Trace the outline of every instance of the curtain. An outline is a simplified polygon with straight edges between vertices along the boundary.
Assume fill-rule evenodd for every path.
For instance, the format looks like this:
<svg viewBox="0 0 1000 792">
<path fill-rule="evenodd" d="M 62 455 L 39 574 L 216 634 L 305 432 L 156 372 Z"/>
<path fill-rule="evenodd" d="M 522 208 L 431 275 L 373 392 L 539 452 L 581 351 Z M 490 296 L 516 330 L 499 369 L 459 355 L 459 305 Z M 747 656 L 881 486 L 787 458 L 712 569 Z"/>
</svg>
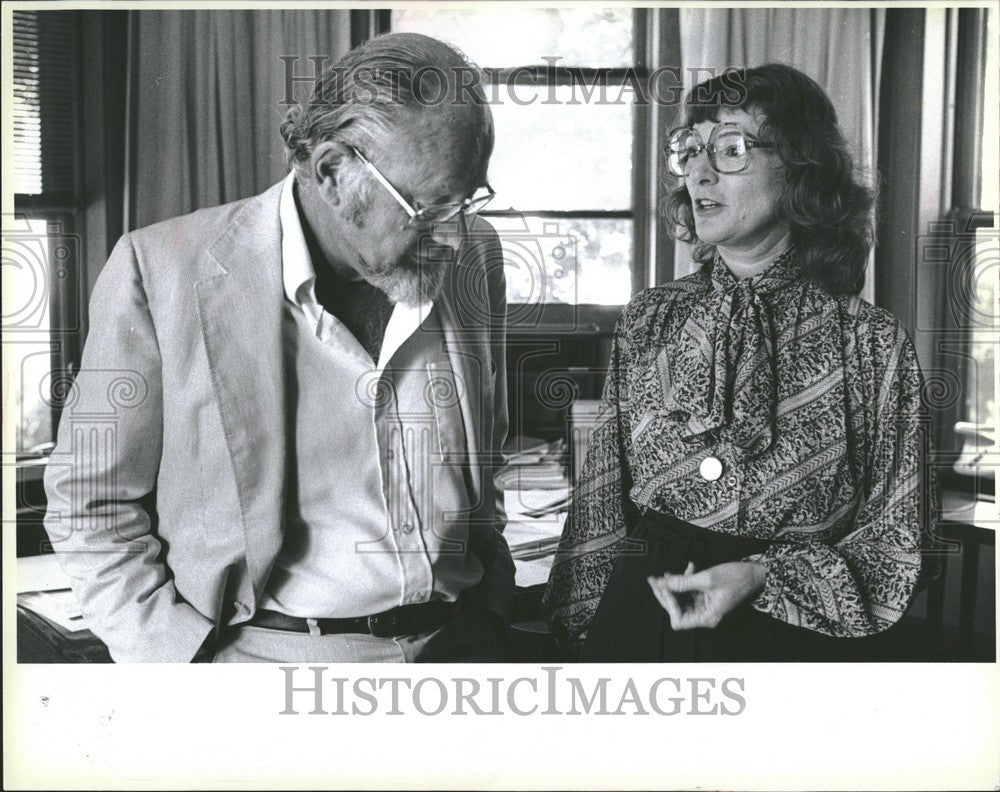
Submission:
<svg viewBox="0 0 1000 792">
<path fill-rule="evenodd" d="M 315 76 L 314 57 L 325 57 L 329 66 L 350 48 L 349 11 L 296 10 L 280 11 L 134 11 L 129 13 L 129 51 L 124 225 L 127 231 L 200 208 L 255 195 L 280 180 L 287 172 L 279 127 L 288 108 L 286 72 L 289 57 L 294 77 Z M 312 89 L 306 79 L 292 82 L 293 96 L 300 99 Z"/>
<path fill-rule="evenodd" d="M 794 66 L 815 79 L 831 99 L 861 175 L 871 184 L 875 181 L 878 109 L 881 56 L 885 16 L 885 9 L 729 9 L 699 8 L 680 10 L 682 63 L 686 89 L 707 76 L 697 77 L 693 69 L 713 69 L 716 73 L 727 67 L 751 67 L 770 62 L 782 62 Z M 678 243 L 675 255 L 675 278 L 694 272 L 689 246 Z M 874 295 L 873 270 L 870 261 L 862 297 L 872 302 Z"/>
</svg>

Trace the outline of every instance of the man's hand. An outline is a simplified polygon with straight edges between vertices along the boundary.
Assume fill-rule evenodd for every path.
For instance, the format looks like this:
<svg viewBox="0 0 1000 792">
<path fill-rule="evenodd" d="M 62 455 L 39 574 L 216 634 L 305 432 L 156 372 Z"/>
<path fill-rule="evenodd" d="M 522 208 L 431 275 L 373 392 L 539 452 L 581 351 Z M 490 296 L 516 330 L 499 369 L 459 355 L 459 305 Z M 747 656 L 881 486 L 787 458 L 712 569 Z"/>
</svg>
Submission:
<svg viewBox="0 0 1000 792">
<path fill-rule="evenodd" d="M 659 602 L 669 615 L 672 629 L 715 628 L 725 615 L 744 602 L 757 596 L 764 589 L 765 567 L 758 562 L 733 562 L 716 565 L 695 574 L 693 563 L 689 563 L 683 575 L 665 574 L 661 577 L 649 577 L 648 582 Z"/>
</svg>

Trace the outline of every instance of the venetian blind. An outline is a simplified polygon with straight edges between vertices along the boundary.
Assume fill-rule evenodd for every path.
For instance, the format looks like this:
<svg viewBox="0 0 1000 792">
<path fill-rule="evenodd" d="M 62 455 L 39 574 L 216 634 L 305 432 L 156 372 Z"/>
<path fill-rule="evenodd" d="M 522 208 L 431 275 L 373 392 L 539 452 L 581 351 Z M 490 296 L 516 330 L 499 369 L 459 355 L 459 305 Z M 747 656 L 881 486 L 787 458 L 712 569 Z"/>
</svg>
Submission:
<svg viewBox="0 0 1000 792">
<path fill-rule="evenodd" d="M 76 13 L 63 11 L 47 12 L 13 11 L 13 112 L 15 193 L 29 195 L 64 196 L 74 192 L 77 133 L 74 106 L 78 100 L 75 35 Z"/>
</svg>

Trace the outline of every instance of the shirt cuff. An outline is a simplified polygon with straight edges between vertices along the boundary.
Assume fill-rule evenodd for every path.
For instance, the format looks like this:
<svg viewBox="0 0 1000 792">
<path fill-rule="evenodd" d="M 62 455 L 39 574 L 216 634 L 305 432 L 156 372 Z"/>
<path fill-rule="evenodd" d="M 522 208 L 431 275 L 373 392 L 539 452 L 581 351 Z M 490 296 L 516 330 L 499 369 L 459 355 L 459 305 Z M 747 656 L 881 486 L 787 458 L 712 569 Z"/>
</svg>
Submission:
<svg viewBox="0 0 1000 792">
<path fill-rule="evenodd" d="M 780 597 L 783 587 L 779 579 L 776 568 L 780 562 L 776 559 L 770 558 L 765 554 L 755 554 L 741 560 L 748 562 L 757 562 L 765 567 L 765 578 L 764 587 L 760 594 L 750 602 L 752 608 L 763 613 L 772 613 Z"/>
</svg>

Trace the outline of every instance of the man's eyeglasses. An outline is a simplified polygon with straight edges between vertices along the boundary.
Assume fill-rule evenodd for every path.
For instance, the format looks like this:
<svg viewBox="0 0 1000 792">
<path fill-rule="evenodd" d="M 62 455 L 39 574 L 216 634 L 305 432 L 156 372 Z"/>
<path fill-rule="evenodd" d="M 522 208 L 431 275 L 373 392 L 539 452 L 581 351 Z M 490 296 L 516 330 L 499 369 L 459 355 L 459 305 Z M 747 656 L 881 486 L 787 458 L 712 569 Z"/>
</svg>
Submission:
<svg viewBox="0 0 1000 792">
<path fill-rule="evenodd" d="M 679 178 L 690 174 L 690 161 L 703 151 L 707 152 L 711 166 L 717 173 L 729 174 L 741 172 L 746 169 L 749 163 L 748 151 L 753 148 L 773 148 L 775 143 L 756 140 L 747 135 L 739 124 L 728 122 L 717 124 L 713 129 L 706 145 L 697 131 L 690 127 L 684 127 L 673 130 L 670 135 L 668 149 L 668 166 L 671 173 Z"/>
<path fill-rule="evenodd" d="M 371 173 L 386 189 L 406 212 L 409 217 L 409 226 L 424 223 L 441 223 L 451 220 L 460 214 L 472 217 L 495 197 L 495 192 L 488 185 L 475 195 L 460 202 L 452 202 L 420 207 L 413 207 L 373 164 L 357 149 L 352 147 L 353 152 Z"/>
</svg>

